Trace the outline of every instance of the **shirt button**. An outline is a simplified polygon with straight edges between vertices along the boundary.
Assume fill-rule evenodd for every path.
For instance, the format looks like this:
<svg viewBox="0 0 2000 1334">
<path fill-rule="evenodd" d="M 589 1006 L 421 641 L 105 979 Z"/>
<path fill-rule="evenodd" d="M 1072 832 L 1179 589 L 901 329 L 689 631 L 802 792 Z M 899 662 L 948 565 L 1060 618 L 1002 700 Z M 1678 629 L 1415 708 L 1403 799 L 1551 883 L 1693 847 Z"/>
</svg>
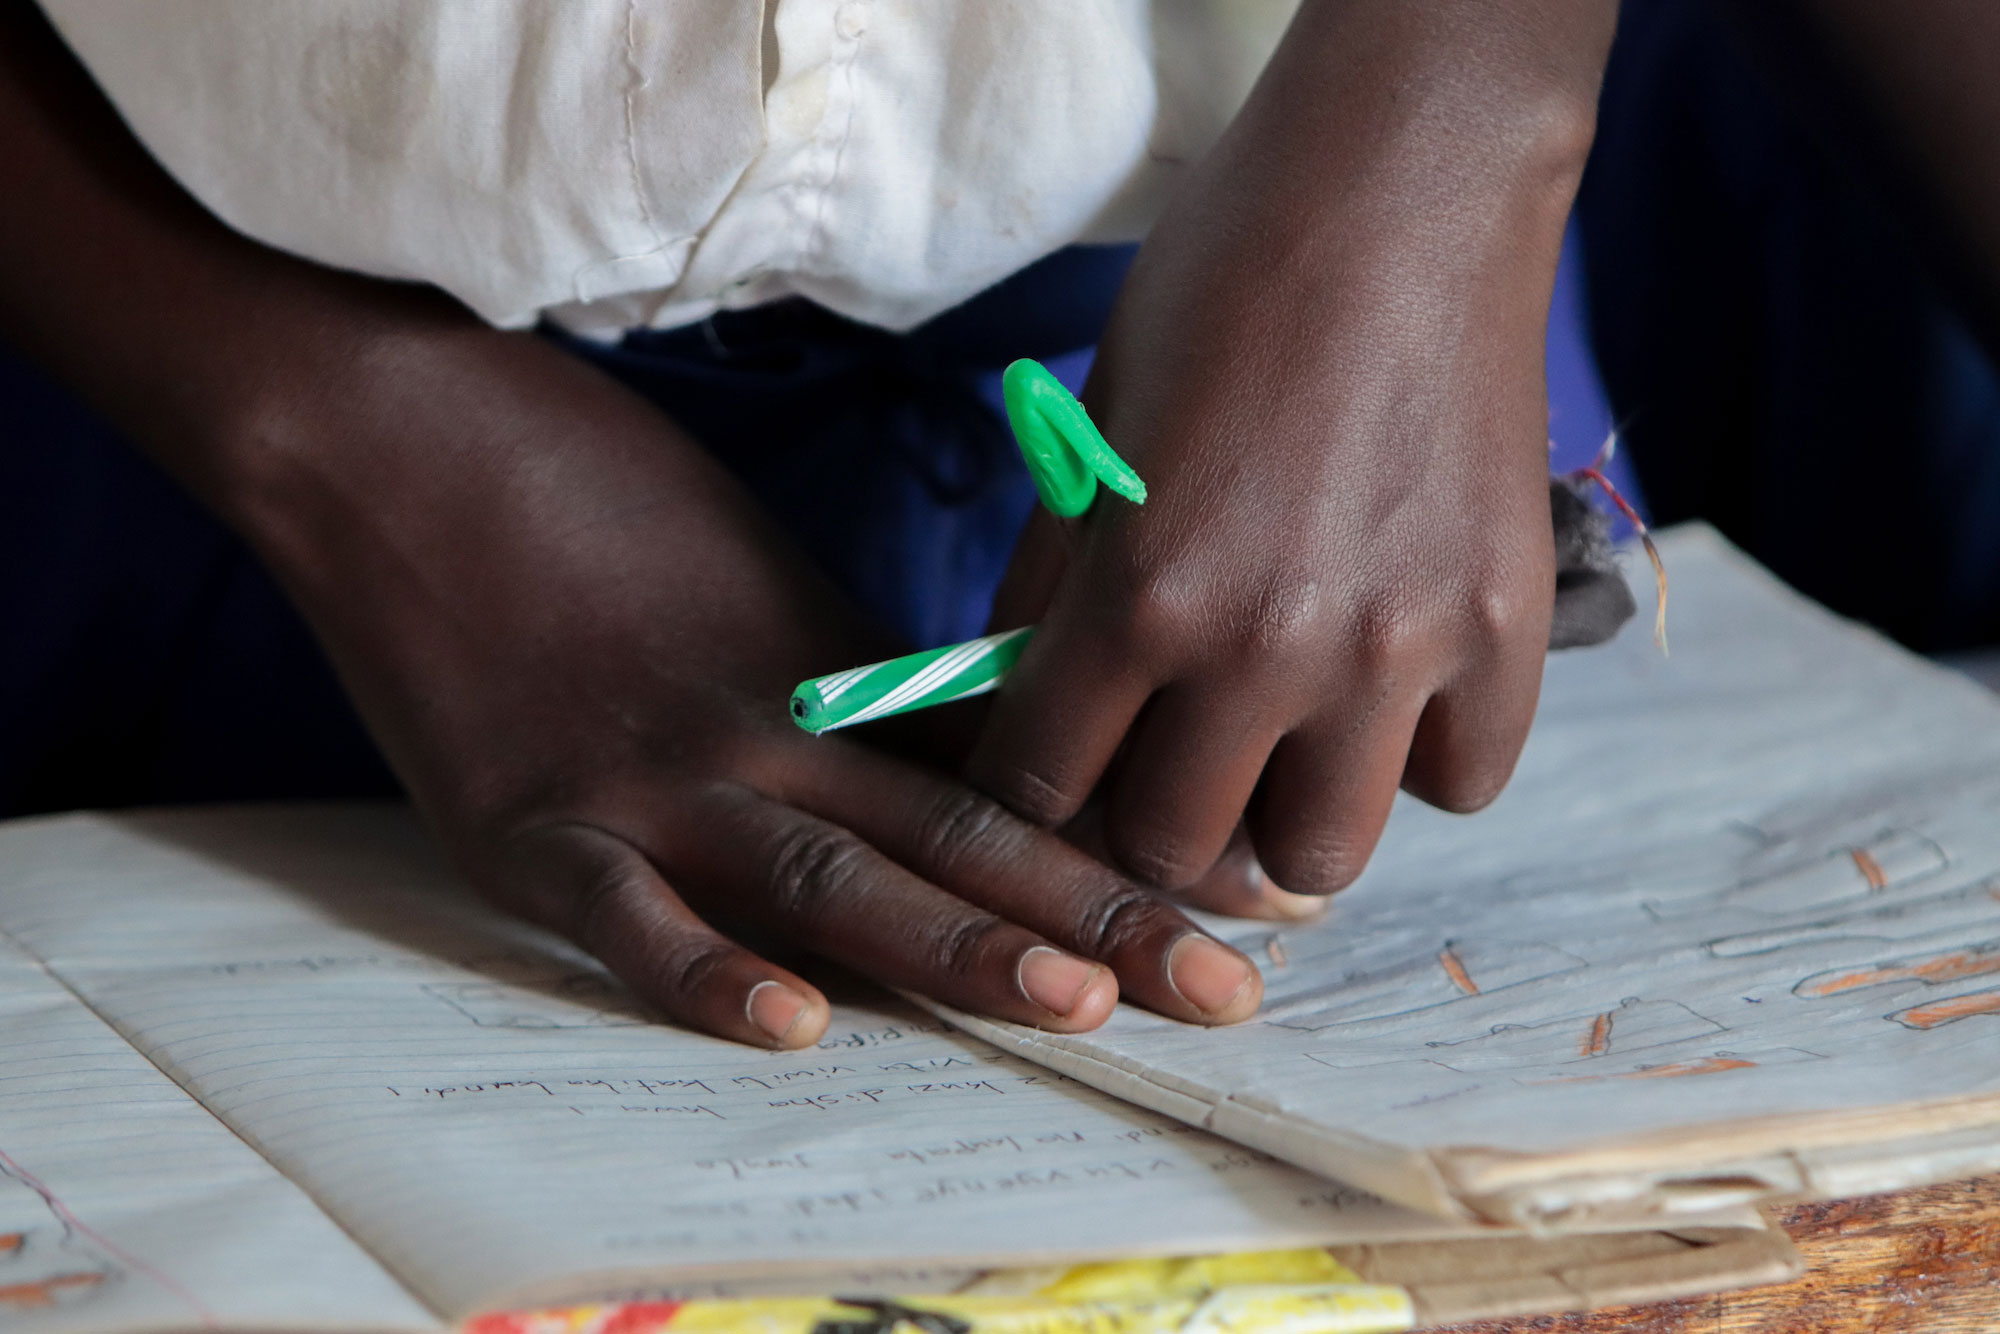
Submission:
<svg viewBox="0 0 2000 1334">
<path fill-rule="evenodd" d="M 858 3 L 848 3 L 842 5 L 835 13 L 835 30 L 840 38 L 851 41 L 856 40 L 865 34 L 867 27 L 867 13 L 865 5 Z"/>
</svg>

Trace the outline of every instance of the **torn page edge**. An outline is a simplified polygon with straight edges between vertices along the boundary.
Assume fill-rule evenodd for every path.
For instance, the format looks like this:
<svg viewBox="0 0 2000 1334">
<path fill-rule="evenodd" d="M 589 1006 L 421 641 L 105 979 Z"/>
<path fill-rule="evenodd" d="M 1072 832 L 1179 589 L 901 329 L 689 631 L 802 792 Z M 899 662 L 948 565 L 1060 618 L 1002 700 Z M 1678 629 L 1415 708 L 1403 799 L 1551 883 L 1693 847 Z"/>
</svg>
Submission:
<svg viewBox="0 0 2000 1334">
<path fill-rule="evenodd" d="M 1683 1210 L 1711 1209 L 1734 1203 L 1837 1198 L 1909 1188 L 2000 1171 L 2000 1126 L 1981 1124 L 1955 1130 L 1814 1147 L 1778 1148 L 1733 1159 L 1715 1159 L 1700 1168 L 1553 1173 L 1462 1198 L 1482 1216 L 1544 1232 L 1648 1223 L 1669 1227 Z M 1452 1174 L 1452 1151 L 1440 1151 L 1441 1171 Z"/>
<path fill-rule="evenodd" d="M 1554 1154 L 1520 1154 L 1468 1146 L 1437 1148 L 1431 1155 L 1454 1197 L 1483 1218 L 1543 1230 L 1602 1226 L 1613 1220 L 1665 1220 L 1687 1212 L 1761 1200 L 1821 1198 L 1919 1185 L 2000 1168 L 2000 1095 L 1979 1095 L 1927 1103 L 1911 1103 L 1812 1116 L 1775 1116 L 1701 1125 Z"/>
</svg>

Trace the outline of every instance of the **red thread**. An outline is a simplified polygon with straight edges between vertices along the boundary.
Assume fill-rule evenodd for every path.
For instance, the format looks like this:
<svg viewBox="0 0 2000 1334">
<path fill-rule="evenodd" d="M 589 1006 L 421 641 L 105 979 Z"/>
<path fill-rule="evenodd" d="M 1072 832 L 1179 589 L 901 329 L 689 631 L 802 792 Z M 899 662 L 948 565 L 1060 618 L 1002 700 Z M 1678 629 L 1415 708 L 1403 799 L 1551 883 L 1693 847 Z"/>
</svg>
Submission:
<svg viewBox="0 0 2000 1334">
<path fill-rule="evenodd" d="M 1664 565 L 1648 528 L 1636 510 L 1622 495 L 1602 470 L 1615 454 L 1617 436 L 1615 432 L 1608 436 L 1591 464 L 1573 471 L 1569 476 L 1590 481 L 1598 486 L 1632 525 L 1643 546 L 1655 575 L 1657 595 L 1654 635 L 1656 644 L 1664 655 L 1668 650 L 1666 620 L 1668 581 Z"/>
</svg>

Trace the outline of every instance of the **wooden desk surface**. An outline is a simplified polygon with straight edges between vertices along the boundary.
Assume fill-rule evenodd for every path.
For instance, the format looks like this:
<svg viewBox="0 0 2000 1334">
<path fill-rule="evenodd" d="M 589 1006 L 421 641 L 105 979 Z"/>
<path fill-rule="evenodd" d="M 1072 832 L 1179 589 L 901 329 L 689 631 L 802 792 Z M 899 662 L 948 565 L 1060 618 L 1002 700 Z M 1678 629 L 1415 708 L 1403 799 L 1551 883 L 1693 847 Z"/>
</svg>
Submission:
<svg viewBox="0 0 2000 1334">
<path fill-rule="evenodd" d="M 1789 1283 L 1702 1298 L 1570 1315 L 1469 1323 L 1447 1327 L 1454 1334 L 1754 1334 L 1993 1334 L 2000 1329 L 2000 1175 L 1967 1182 L 1780 1210 L 1773 1214 L 1794 1240 L 1809 1269 L 1801 1278 Z"/>
</svg>

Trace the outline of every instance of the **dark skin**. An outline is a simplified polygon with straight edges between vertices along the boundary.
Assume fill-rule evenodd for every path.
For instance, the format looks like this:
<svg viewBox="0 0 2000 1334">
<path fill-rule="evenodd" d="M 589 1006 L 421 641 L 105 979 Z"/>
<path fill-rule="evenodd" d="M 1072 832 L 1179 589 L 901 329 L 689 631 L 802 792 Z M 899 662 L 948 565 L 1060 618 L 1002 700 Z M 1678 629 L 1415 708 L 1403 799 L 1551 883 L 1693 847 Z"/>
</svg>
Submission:
<svg viewBox="0 0 2000 1334">
<path fill-rule="evenodd" d="M 1399 785 L 1450 809 L 1476 809 L 1506 782 L 1532 715 L 1551 601 L 1541 326 L 1614 20 L 1609 0 L 1310 0 L 1237 123 L 1188 179 L 1140 253 L 1086 394 L 1092 413 L 1153 489 L 1144 510 L 1106 502 L 1079 524 L 1030 528 L 997 616 L 1044 627 L 968 756 L 867 731 L 812 740 L 791 726 L 782 704 L 797 679 L 901 651 L 804 563 L 698 446 L 646 402 L 531 336 L 491 330 L 436 293 L 333 272 L 265 249 L 223 228 L 152 166 L 37 19 L 17 7 L 0 30 L 0 328 L 76 385 L 256 547 L 303 610 L 422 813 L 468 875 L 502 905 L 575 938 L 674 1021 L 747 1043 L 794 1048 L 819 1039 L 828 1013 L 818 990 L 738 939 L 771 937 L 964 1008 L 1064 1032 L 1095 1027 L 1121 996 L 1195 1024 L 1233 1023 L 1255 1012 L 1262 984 L 1249 960 L 1201 933 L 1151 887 L 1192 888 L 1202 904 L 1280 917 L 1337 888 L 1366 862 Z M 1096 858 L 1056 836 L 1095 792 Z"/>
<path fill-rule="evenodd" d="M 0 316 L 10 334 L 76 385 L 258 549 L 320 636 L 383 750 L 434 830 L 472 879 L 504 906 L 574 937 L 671 1019 L 742 1042 L 796 1048 L 819 1039 L 829 1011 L 817 988 L 715 929 L 718 922 L 794 943 L 892 985 L 1058 1032 L 1096 1026 L 1121 994 L 1192 1023 L 1231 1023 L 1256 1009 L 1261 981 L 1246 958 L 1195 929 L 1176 908 L 933 766 L 892 755 L 858 738 L 810 738 L 791 725 L 783 701 L 803 676 L 901 651 L 803 562 L 697 445 L 642 399 L 533 336 L 490 329 L 436 293 L 335 273 L 252 244 L 218 224 L 149 163 L 49 33 L 16 9 L 0 44 L 0 167 L 16 205 L 0 212 Z"/>
<path fill-rule="evenodd" d="M 1147 478 L 1153 497 L 1144 509 L 1108 505 L 1078 532 L 1042 518 L 1030 529 L 998 613 L 1007 624 L 1042 623 L 969 764 L 973 779 L 1028 819 L 1054 826 L 1073 817 L 1120 756 L 1106 792 L 1105 842 L 1120 867 L 1163 889 L 1191 886 L 1214 864 L 1244 812 L 1259 862 L 1288 891 L 1330 894 L 1360 874 L 1400 785 L 1449 810 L 1477 810 L 1504 786 L 1532 720 L 1553 596 L 1540 331 L 1612 26 L 1604 3 L 1415 6 L 1388 1 L 1306 6 L 1245 109 L 1146 240 L 1105 336 L 1084 398 L 1108 436 Z"/>
</svg>

